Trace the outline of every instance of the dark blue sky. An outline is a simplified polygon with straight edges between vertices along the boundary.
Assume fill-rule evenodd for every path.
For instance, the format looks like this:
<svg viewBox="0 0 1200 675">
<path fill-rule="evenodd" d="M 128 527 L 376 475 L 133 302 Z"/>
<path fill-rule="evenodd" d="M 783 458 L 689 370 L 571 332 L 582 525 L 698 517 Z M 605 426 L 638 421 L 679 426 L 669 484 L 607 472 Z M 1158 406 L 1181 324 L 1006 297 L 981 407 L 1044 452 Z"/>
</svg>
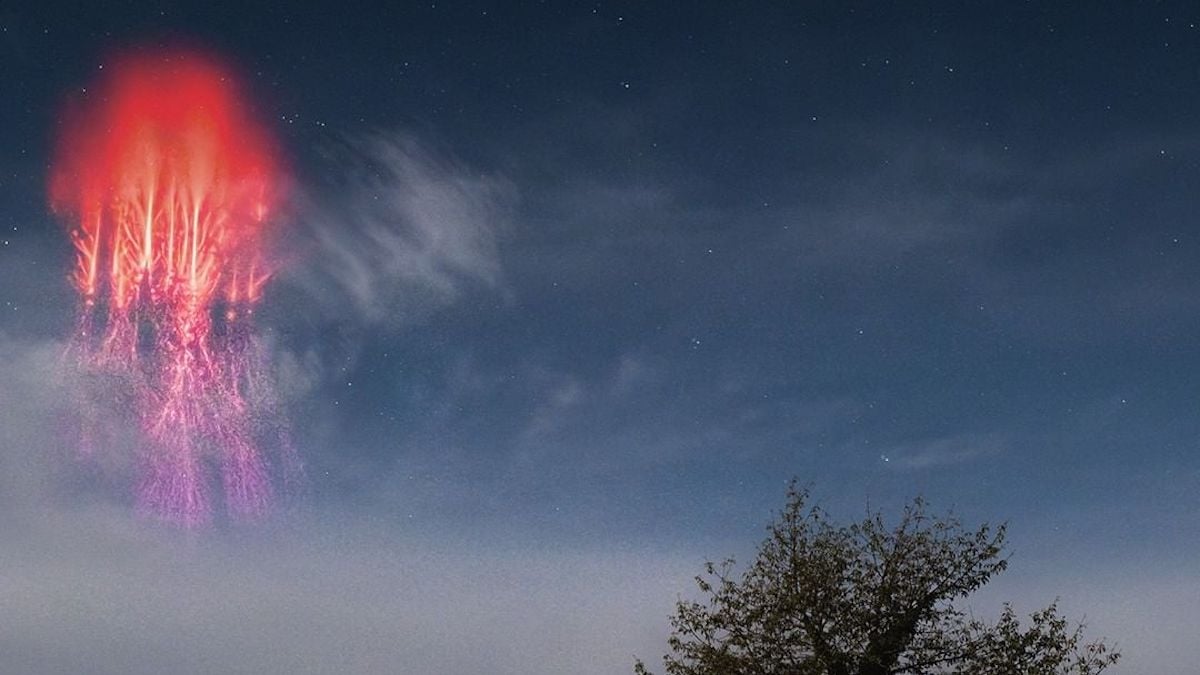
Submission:
<svg viewBox="0 0 1200 675">
<path fill-rule="evenodd" d="M 889 510 L 916 493 L 973 521 L 1012 519 L 1013 570 L 1028 569 L 1006 591 L 1036 603 L 1058 594 L 1126 648 L 1126 672 L 1183 672 L 1186 626 L 1148 633 L 1142 623 L 1157 612 L 1192 622 L 1182 603 L 1196 599 L 1194 574 L 1180 574 L 1200 553 L 1200 469 L 1196 385 L 1200 355 L 1200 232 L 1195 223 L 1200 162 L 1200 13 L 1189 3 L 813 3 L 426 3 L 336 4 L 59 7 L 0 9 L 0 335 L 22 345 L 62 339 L 72 318 L 65 226 L 47 211 L 43 186 L 58 105 L 67 91 L 84 86 L 114 50 L 184 42 L 220 52 L 238 65 L 262 116 L 280 137 L 295 174 L 288 250 L 304 252 L 270 289 L 261 322 L 276 348 L 281 379 L 312 479 L 311 509 L 450 541 L 524 541 L 529 553 L 580 548 L 686 551 L 695 561 L 751 551 L 790 477 L 797 476 L 836 514 L 854 516 L 869 502 Z M 681 586 L 660 585 L 667 608 Z"/>
</svg>

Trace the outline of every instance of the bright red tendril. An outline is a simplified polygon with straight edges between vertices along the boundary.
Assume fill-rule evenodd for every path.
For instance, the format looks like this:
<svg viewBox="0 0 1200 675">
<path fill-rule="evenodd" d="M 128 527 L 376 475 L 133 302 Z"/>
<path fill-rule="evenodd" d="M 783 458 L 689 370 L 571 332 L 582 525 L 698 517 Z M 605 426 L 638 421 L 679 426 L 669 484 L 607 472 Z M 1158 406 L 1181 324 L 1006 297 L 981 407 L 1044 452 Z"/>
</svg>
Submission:
<svg viewBox="0 0 1200 675">
<path fill-rule="evenodd" d="M 151 56 L 121 58 L 68 110 L 49 183 L 52 207 L 77 219 L 71 235 L 80 254 L 72 280 L 84 296 L 96 297 L 106 276 L 111 302 L 126 307 L 144 283 L 155 294 L 183 293 L 203 305 L 220 289 L 233 301 L 258 299 L 267 273 L 260 254 L 264 226 L 276 203 L 279 167 L 265 130 L 253 122 L 229 73 L 214 62 L 195 54 L 162 53 Z"/>
</svg>

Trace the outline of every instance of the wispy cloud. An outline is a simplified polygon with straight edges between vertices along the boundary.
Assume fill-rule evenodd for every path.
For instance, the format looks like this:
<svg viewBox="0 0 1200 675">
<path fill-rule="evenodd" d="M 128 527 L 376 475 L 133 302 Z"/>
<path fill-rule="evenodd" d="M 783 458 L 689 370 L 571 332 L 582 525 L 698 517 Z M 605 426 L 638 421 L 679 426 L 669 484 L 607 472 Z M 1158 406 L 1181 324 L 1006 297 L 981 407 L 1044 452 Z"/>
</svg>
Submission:
<svg viewBox="0 0 1200 675">
<path fill-rule="evenodd" d="M 882 453 L 890 465 L 903 468 L 916 469 L 927 469 L 955 465 L 1003 453 L 1007 446 L 999 436 L 984 434 L 964 434 L 941 438 L 931 439 L 913 443 L 895 446 Z"/>
<path fill-rule="evenodd" d="M 516 194 L 513 184 L 501 176 L 483 173 L 407 134 L 381 132 L 347 141 L 326 153 L 330 179 L 327 185 L 301 187 L 297 230 L 289 244 L 297 261 L 285 278 L 314 298 L 322 309 L 334 316 L 376 322 L 399 322 L 424 310 L 454 301 L 472 284 L 495 289 L 504 285 L 498 248 L 500 235 L 510 225 Z"/>
</svg>

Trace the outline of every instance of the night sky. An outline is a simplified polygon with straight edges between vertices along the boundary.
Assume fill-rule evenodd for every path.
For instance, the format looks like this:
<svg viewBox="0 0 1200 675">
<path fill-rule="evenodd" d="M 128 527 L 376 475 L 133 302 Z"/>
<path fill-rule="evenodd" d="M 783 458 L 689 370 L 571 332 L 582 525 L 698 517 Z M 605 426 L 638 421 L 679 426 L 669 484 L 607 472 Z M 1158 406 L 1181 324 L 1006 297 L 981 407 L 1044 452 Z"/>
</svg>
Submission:
<svg viewBox="0 0 1200 675">
<path fill-rule="evenodd" d="M 1193 3 L 884 3 L 346 3 L 204 3 L 203 9 L 110 3 L 0 7 L 0 591 L 0 670 L 7 672 L 409 672 L 630 673 L 634 654 L 651 664 L 666 650 L 668 615 L 706 559 L 749 558 L 794 476 L 837 518 L 858 518 L 868 506 L 890 513 L 916 494 L 972 523 L 1010 521 L 1011 569 L 972 602 L 982 617 L 1008 599 L 1024 614 L 1052 602 L 1126 653 L 1116 673 L 1184 673 L 1194 666 L 1200 537 L 1200 340 L 1200 12 Z M 216 52 L 235 65 L 261 119 L 279 139 L 293 177 L 278 246 L 290 263 L 270 285 L 259 319 L 308 475 L 307 491 L 267 523 L 185 534 L 134 519 L 121 486 L 91 480 L 70 466 L 57 371 L 74 313 L 67 224 L 47 207 L 46 177 L 63 98 L 88 86 L 115 52 L 178 44 Z"/>
</svg>

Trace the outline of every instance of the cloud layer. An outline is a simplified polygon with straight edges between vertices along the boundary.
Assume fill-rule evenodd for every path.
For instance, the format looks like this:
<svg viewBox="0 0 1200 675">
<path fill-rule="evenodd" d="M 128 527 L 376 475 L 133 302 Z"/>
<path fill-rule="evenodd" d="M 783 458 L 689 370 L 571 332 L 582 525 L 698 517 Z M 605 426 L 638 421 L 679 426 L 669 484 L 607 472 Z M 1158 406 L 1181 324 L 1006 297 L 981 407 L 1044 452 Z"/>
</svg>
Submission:
<svg viewBox="0 0 1200 675">
<path fill-rule="evenodd" d="M 628 669 L 634 653 L 653 655 L 664 641 L 673 587 L 681 591 L 696 561 L 681 555 L 603 547 L 563 547 L 521 538 L 466 538 L 401 528 L 399 515 L 380 507 L 283 514 L 272 524 L 188 534 L 133 519 L 119 494 L 71 484 L 90 481 L 69 462 L 72 447 L 63 385 L 61 344 L 0 340 L 0 530 L 4 536 L 0 556 L 0 671 L 28 673 L 322 673 L 373 672 L 612 673 Z"/>
</svg>

